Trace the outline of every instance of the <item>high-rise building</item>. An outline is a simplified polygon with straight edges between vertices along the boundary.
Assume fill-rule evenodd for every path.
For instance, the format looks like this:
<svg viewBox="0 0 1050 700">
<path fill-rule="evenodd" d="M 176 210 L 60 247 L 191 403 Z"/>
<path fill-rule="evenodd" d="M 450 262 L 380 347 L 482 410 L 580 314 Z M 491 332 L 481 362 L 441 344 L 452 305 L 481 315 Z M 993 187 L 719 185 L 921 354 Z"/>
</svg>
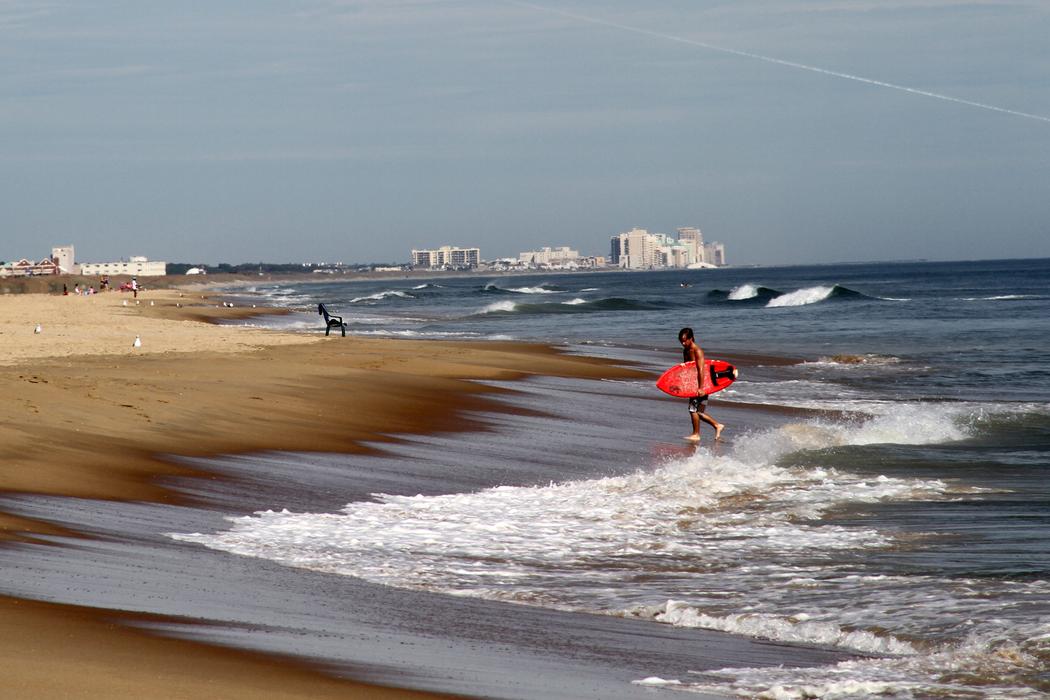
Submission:
<svg viewBox="0 0 1050 700">
<path fill-rule="evenodd" d="M 693 262 L 704 262 L 704 242 L 703 235 L 700 229 L 695 227 L 681 227 L 677 229 L 679 241 L 692 248 L 693 252 Z"/>
<path fill-rule="evenodd" d="M 627 269 L 647 269 L 664 267 L 673 268 L 698 267 L 725 264 L 725 256 L 724 245 L 720 243 L 705 244 L 700 229 L 693 227 L 677 228 L 679 238 L 675 239 L 665 234 L 657 233 L 650 233 L 646 230 L 636 228 L 612 237 L 610 241 L 610 264 Z"/>
<path fill-rule="evenodd" d="M 622 242 L 619 234 L 611 237 L 610 242 L 610 249 L 609 264 L 615 266 L 619 266 L 622 253 Z"/>
<path fill-rule="evenodd" d="M 658 259 L 658 249 L 661 242 L 659 235 L 650 234 L 646 229 L 635 228 L 629 231 L 619 234 L 612 239 L 611 250 L 613 263 L 624 269 L 647 269 L 661 265 L 661 260 Z"/>
<path fill-rule="evenodd" d="M 725 246 L 720 242 L 712 242 L 703 245 L 704 256 L 704 261 L 713 265 L 722 266 L 726 265 Z"/>
</svg>

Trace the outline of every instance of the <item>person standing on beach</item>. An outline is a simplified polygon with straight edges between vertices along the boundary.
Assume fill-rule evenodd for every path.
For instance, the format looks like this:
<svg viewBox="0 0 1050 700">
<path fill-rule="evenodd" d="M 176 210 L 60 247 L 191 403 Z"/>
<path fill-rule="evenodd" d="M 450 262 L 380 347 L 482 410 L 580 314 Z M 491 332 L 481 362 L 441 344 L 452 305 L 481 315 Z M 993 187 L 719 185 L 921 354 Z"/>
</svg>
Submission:
<svg viewBox="0 0 1050 700">
<path fill-rule="evenodd" d="M 138 291 L 138 287 L 137 278 L 133 276 L 131 280 L 131 288 L 133 292 L 133 298 L 137 298 Z"/>
<path fill-rule="evenodd" d="M 701 438 L 700 433 L 701 420 L 715 428 L 715 440 L 719 440 L 725 426 L 712 418 L 706 411 L 707 394 L 703 393 L 704 354 L 702 348 L 696 342 L 692 328 L 686 327 L 680 330 L 678 336 L 679 341 L 683 348 L 683 362 L 693 361 L 696 365 L 698 394 L 689 399 L 689 411 L 693 430 L 692 434 L 684 439 L 699 443 Z"/>
</svg>

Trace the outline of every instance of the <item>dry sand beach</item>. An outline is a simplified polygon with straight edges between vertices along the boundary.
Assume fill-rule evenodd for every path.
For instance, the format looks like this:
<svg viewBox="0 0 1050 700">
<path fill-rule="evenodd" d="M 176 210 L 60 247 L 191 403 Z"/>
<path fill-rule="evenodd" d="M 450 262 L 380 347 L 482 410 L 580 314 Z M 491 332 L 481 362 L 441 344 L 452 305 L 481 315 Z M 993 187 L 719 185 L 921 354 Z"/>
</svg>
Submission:
<svg viewBox="0 0 1050 700">
<path fill-rule="evenodd" d="M 244 310 L 226 308 L 198 293 L 167 290 L 141 294 L 137 304 L 128 294 L 111 292 L 88 297 L 30 294 L 0 296 L 0 444 L 4 445 L 0 487 L 4 493 L 28 493 L 101 499 L 170 502 L 181 498 L 157 481 L 171 475 L 208 477 L 162 455 L 242 454 L 267 450 L 359 451 L 363 440 L 381 441 L 391 434 L 466 429 L 459 411 L 487 407 L 486 394 L 497 390 L 468 380 L 511 379 L 533 373 L 557 376 L 633 376 L 638 374 L 605 361 L 565 356 L 544 347 L 505 343 L 480 345 L 329 338 L 219 326 L 204 319 L 245 314 Z M 299 664 L 150 635 L 123 625 L 137 616 L 12 599 L 0 599 L 4 632 L 0 646 L 7 690 L 22 698 L 161 698 L 422 697 L 417 692 L 384 689 L 333 679 Z M 0 513 L 0 538 L 24 542 L 42 534 L 74 534 L 43 522 Z M 399 397 L 410 392 L 415 400 L 409 405 Z"/>
</svg>

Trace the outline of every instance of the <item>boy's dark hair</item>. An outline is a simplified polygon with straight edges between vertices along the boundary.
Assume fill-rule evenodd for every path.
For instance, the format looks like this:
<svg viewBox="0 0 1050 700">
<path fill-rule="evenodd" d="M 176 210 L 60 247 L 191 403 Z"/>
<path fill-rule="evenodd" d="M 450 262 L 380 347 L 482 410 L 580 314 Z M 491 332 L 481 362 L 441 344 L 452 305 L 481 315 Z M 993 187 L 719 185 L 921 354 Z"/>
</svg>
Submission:
<svg viewBox="0 0 1050 700">
<path fill-rule="evenodd" d="M 682 340 L 683 338 L 690 339 L 694 339 L 694 333 L 691 327 L 684 327 L 679 331 L 678 336 L 679 340 Z"/>
</svg>

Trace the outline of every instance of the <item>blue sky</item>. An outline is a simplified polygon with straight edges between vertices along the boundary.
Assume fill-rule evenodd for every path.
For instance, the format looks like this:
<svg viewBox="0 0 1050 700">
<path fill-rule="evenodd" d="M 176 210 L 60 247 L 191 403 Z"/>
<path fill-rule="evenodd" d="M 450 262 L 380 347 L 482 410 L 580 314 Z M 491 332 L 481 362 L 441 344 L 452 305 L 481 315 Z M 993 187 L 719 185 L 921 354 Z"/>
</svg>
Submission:
<svg viewBox="0 0 1050 700">
<path fill-rule="evenodd" d="M 405 261 L 412 246 L 478 245 L 487 259 L 542 245 L 570 245 L 586 253 L 606 253 L 610 235 L 636 226 L 669 233 L 679 226 L 700 226 L 708 239 L 724 241 L 731 263 L 762 264 L 920 258 L 939 259 L 1050 256 L 1050 4 L 1043 1 L 690 0 L 537 2 L 413 0 L 231 0 L 200 2 L 0 0 L 0 187 L 3 194 L 0 259 L 44 256 L 53 244 L 74 243 L 85 262 L 139 254 L 172 261 Z M 1033 115 L 1009 114 L 717 50 L 712 45 Z"/>
</svg>

